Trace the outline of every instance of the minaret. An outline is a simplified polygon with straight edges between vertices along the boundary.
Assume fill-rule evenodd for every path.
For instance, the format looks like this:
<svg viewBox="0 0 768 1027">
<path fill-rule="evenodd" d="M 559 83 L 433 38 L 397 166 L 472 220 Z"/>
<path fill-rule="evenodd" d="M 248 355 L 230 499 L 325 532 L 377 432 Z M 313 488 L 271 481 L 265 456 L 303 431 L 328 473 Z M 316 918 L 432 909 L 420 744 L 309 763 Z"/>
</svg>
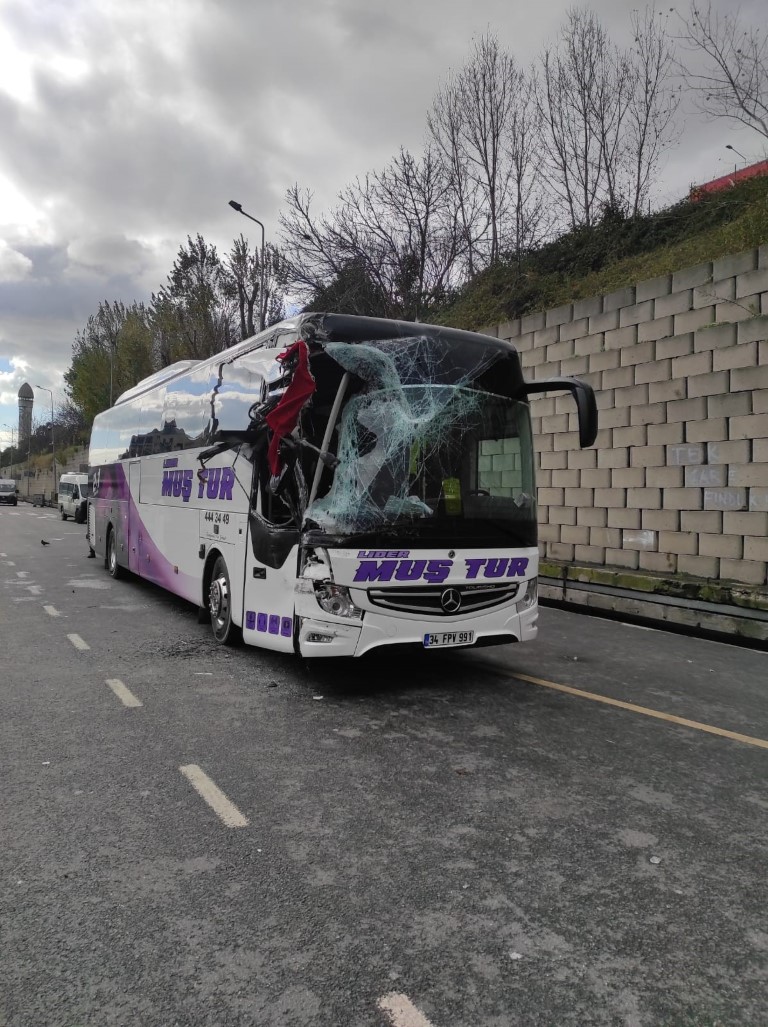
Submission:
<svg viewBox="0 0 768 1027">
<path fill-rule="evenodd" d="M 32 414 L 34 402 L 34 394 L 32 389 L 28 383 L 24 383 L 19 390 L 18 395 L 19 416 L 18 425 L 18 446 L 21 447 L 22 442 L 30 438 L 32 429 Z"/>
</svg>

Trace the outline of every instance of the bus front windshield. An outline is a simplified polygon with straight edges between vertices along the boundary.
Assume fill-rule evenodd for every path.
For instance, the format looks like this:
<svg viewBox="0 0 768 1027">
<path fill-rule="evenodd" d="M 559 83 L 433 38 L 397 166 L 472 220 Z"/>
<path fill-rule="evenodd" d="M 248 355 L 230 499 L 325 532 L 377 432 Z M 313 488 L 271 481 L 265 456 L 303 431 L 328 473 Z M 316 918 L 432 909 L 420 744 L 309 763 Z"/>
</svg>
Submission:
<svg viewBox="0 0 768 1027">
<path fill-rule="evenodd" d="M 379 543 L 408 539 L 411 544 L 438 545 L 535 545 L 536 519 L 532 445 L 528 404 L 465 385 L 398 384 L 365 390 L 348 400 L 340 418 L 337 449 L 339 463 L 330 490 L 307 510 L 306 524 L 339 541 Z"/>
</svg>

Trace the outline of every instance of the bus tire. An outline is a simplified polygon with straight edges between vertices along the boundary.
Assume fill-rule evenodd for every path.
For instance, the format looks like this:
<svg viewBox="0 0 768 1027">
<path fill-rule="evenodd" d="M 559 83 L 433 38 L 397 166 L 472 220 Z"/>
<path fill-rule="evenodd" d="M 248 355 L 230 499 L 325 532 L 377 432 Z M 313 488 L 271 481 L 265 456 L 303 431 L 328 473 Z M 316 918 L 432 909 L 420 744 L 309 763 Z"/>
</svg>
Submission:
<svg viewBox="0 0 768 1027">
<path fill-rule="evenodd" d="M 118 562 L 117 553 L 116 539 L 114 530 L 110 527 L 108 531 L 106 550 L 106 567 L 108 572 L 113 579 L 117 580 L 124 577 L 124 570 Z"/>
<path fill-rule="evenodd" d="M 209 599 L 210 621 L 214 637 L 219 644 L 231 646 L 238 644 L 242 637 L 241 631 L 234 623 L 232 619 L 232 596 L 230 580 L 225 560 L 220 554 L 215 560 L 209 588 Z"/>
</svg>

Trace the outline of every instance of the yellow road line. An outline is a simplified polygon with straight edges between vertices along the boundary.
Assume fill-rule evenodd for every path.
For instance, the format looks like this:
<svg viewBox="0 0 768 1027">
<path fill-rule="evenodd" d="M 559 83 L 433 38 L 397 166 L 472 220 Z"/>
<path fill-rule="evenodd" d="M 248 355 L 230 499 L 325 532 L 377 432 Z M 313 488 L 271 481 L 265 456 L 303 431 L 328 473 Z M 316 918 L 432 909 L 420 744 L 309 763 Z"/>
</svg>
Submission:
<svg viewBox="0 0 768 1027">
<path fill-rule="evenodd" d="M 568 694 L 587 699 L 682 726 L 747 744 L 768 749 L 768 741 L 666 713 L 642 706 L 565 685 L 519 673 L 509 673 L 513 678 Z"/>
</svg>

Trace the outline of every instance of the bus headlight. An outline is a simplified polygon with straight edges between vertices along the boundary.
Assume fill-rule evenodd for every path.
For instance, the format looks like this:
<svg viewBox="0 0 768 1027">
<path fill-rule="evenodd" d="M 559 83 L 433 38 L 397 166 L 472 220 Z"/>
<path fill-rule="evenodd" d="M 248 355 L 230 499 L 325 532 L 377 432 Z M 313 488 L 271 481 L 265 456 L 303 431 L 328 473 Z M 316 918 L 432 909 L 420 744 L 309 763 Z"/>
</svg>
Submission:
<svg viewBox="0 0 768 1027">
<path fill-rule="evenodd" d="M 346 587 L 334 583 L 329 580 L 315 583 L 315 596 L 318 603 L 325 612 L 344 618 L 353 619 L 360 619 L 362 611 L 355 606 Z"/>
<path fill-rule="evenodd" d="M 527 583 L 526 591 L 518 603 L 518 607 L 521 611 L 532 607 L 537 601 L 537 578 L 531 578 Z"/>
</svg>

